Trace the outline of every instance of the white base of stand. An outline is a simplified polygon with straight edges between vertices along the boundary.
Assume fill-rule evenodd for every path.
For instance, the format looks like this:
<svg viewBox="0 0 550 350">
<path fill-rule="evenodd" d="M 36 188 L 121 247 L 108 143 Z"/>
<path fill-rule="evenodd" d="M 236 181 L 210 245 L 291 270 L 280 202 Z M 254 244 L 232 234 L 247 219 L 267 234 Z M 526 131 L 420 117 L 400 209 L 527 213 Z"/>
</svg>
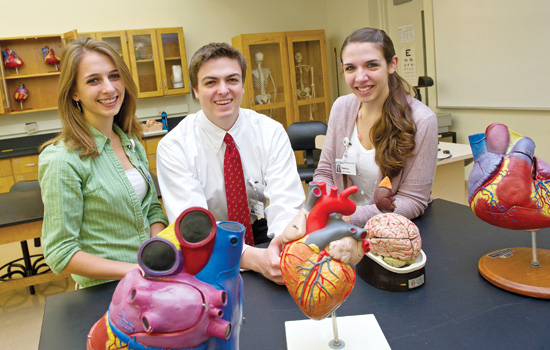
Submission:
<svg viewBox="0 0 550 350">
<path fill-rule="evenodd" d="M 337 317 L 338 333 L 338 338 L 345 343 L 344 350 L 385 349 L 391 350 L 389 345 L 374 315 L 364 315 Z M 331 317 L 318 321 L 309 319 L 307 320 L 289 321 L 285 322 L 286 337 L 287 343 L 287 350 L 331 350 L 329 344 L 334 338 L 332 323 Z"/>
</svg>

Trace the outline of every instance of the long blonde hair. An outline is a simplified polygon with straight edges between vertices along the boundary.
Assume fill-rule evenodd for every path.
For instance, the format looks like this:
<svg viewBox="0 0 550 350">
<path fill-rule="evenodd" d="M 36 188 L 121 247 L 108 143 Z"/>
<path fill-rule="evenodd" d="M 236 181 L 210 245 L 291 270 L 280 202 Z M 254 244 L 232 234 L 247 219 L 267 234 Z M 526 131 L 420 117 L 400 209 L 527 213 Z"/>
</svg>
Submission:
<svg viewBox="0 0 550 350">
<path fill-rule="evenodd" d="M 124 83 L 125 89 L 125 96 L 120 111 L 114 118 L 114 122 L 126 133 L 141 138 L 142 130 L 140 123 L 135 115 L 136 111 L 138 90 L 136 85 L 127 66 L 115 50 L 103 41 L 89 38 L 75 39 L 64 50 L 61 57 L 61 66 L 58 93 L 58 109 L 62 125 L 62 131 L 54 138 L 46 142 L 40 147 L 40 151 L 50 144 L 56 144 L 60 141 L 64 141 L 67 148 L 79 151 L 81 157 L 97 157 L 99 154 L 93 137 L 79 105 L 72 97 L 75 88 L 79 64 L 83 57 L 91 50 L 107 56 L 113 61 Z"/>
</svg>

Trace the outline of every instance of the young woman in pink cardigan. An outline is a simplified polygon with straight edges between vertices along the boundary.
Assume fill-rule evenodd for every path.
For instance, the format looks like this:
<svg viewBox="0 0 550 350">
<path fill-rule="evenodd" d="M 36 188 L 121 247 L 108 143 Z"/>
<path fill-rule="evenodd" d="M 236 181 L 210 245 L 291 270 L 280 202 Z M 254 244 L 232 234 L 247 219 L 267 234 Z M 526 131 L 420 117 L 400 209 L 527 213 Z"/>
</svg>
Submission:
<svg viewBox="0 0 550 350">
<path fill-rule="evenodd" d="M 358 185 L 359 191 L 351 197 L 357 204 L 357 211 L 346 220 L 362 228 L 372 216 L 381 213 L 373 202 L 373 193 L 382 179 L 387 176 L 391 181 L 395 212 L 412 220 L 422 214 L 431 200 L 430 194 L 437 161 L 438 135 L 437 117 L 432 110 L 410 95 L 410 86 L 396 73 L 398 60 L 392 41 L 383 30 L 370 28 L 362 28 L 352 33 L 344 42 L 341 52 L 341 61 L 345 80 L 352 93 L 337 99 L 332 108 L 319 164 L 313 180 L 337 185 L 340 191 L 352 185 Z"/>
</svg>

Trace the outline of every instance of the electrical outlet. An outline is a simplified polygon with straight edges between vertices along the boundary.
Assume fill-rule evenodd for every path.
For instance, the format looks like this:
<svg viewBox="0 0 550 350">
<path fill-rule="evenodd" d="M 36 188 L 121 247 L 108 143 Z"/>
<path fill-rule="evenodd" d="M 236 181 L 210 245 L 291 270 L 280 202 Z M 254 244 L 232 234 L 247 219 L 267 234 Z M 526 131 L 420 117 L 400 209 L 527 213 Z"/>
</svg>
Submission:
<svg viewBox="0 0 550 350">
<path fill-rule="evenodd" d="M 30 122 L 25 124 L 24 128 L 27 133 L 28 134 L 32 134 L 37 132 L 38 131 L 38 127 L 36 122 Z"/>
</svg>

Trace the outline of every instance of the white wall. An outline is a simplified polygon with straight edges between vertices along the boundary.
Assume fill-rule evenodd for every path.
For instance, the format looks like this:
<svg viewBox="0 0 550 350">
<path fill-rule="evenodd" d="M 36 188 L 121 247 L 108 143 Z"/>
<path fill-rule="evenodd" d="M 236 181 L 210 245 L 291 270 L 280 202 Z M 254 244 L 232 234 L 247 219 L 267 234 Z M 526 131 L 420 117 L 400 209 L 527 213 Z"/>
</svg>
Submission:
<svg viewBox="0 0 550 350">
<path fill-rule="evenodd" d="M 333 83 L 331 86 L 331 93 L 334 98 L 350 93 L 343 78 L 340 60 L 340 50 L 343 42 L 348 35 L 355 30 L 360 28 L 369 26 L 386 29 L 387 16 L 386 13 L 386 4 L 387 0 L 344 0 L 340 1 L 336 0 L 326 0 L 327 24 L 326 28 L 327 46 L 329 53 L 329 65 L 330 73 Z"/>
<path fill-rule="evenodd" d="M 352 30 L 366 26 L 380 27 L 386 30 L 400 49 L 397 30 L 401 26 L 413 23 L 415 30 L 416 55 L 419 59 L 417 69 L 420 74 L 421 68 L 420 13 L 424 8 L 427 28 L 427 55 L 428 75 L 435 79 L 432 7 L 432 0 L 418 0 L 395 6 L 391 0 L 303 0 L 299 1 L 289 0 L 155 0 L 99 0 L 92 2 L 81 0 L 59 0 L 53 3 L 35 0 L 30 0 L 19 6 L 14 6 L 12 0 L 0 0 L 0 9 L 11 8 L 8 15 L 2 16 L 0 23 L 0 37 L 61 33 L 75 28 L 81 32 L 179 26 L 183 27 L 188 58 L 202 45 L 212 41 L 231 42 L 232 37 L 240 34 L 292 30 L 325 29 L 326 33 L 333 101 L 337 95 L 336 76 L 337 72 L 334 48 L 339 52 L 342 41 Z M 435 88 L 428 88 L 429 106 L 437 112 L 452 113 L 453 121 L 452 129 L 457 132 L 459 143 L 468 143 L 468 135 L 481 132 L 492 122 L 502 122 L 517 132 L 533 138 L 537 146 L 536 155 L 550 162 L 550 135 L 549 111 L 488 110 L 464 109 L 438 109 L 436 103 Z M 24 135 L 23 124 L 29 121 L 37 121 L 41 130 L 59 126 L 56 111 L 22 114 L 15 116 L 0 116 L 0 138 Z M 153 111 L 160 105 L 188 105 L 189 112 L 195 112 L 200 106 L 189 96 L 140 100 L 138 108 Z M 521 93 L 521 87 L 514 86 L 513 75 L 522 73 L 520 67 L 511 67 L 510 87 Z M 349 93 L 340 75 L 340 94 Z M 531 52 L 525 56 L 529 59 L 535 59 L 536 55 Z M 486 69 L 491 68 L 489 61 Z"/>
<path fill-rule="evenodd" d="M 213 41 L 221 41 L 231 43 L 231 38 L 240 34 L 299 30 L 326 29 L 328 18 L 324 1 L 310 0 L 279 0 L 275 1 L 259 0 L 100 0 L 93 1 L 77 0 L 58 0 L 54 2 L 28 0 L 21 4 L 15 4 L 10 0 L 0 0 L 0 8 L 4 10 L 10 8 L 9 13 L 4 13 L 0 22 L 0 38 L 62 33 L 74 29 L 83 32 L 118 30 L 163 27 L 183 27 L 187 55 L 188 59 L 201 46 Z M 0 138 L 5 138 L 25 135 L 23 127 L 26 122 L 37 121 L 41 133 L 58 129 L 60 125 L 56 111 L 23 113 L 15 116 L 0 116 Z M 157 106 L 187 105 L 189 112 L 195 112 L 200 108 L 198 103 L 189 96 L 155 98 L 139 101 L 138 108 L 144 110 L 156 110 Z"/>
<path fill-rule="evenodd" d="M 550 111 L 486 109 L 445 109 L 437 108 L 436 101 L 435 89 L 428 89 L 430 94 L 430 107 L 437 112 L 451 113 L 453 123 L 452 130 L 457 131 L 458 142 L 468 144 L 468 136 L 477 133 L 484 132 L 489 124 L 498 122 L 503 123 L 516 132 L 533 139 L 536 145 L 535 155 L 550 163 L 550 120 Z M 427 25 L 428 63 L 429 76 L 435 77 L 432 0 L 412 0 L 416 2 L 423 2 Z M 521 86 L 514 86 L 513 74 L 521 74 L 521 65 L 541 65 L 544 59 L 538 56 L 535 51 L 526 52 L 525 60 L 503 74 L 510 74 L 510 84 L 502 87 L 516 89 L 518 94 L 522 93 Z M 465 168 L 466 179 L 471 170 L 471 166 Z M 487 61 L 487 69 L 492 69 L 491 63 Z M 468 51 L 468 46 L 463 48 Z M 456 43 L 448 43 L 452 45 Z"/>
</svg>

